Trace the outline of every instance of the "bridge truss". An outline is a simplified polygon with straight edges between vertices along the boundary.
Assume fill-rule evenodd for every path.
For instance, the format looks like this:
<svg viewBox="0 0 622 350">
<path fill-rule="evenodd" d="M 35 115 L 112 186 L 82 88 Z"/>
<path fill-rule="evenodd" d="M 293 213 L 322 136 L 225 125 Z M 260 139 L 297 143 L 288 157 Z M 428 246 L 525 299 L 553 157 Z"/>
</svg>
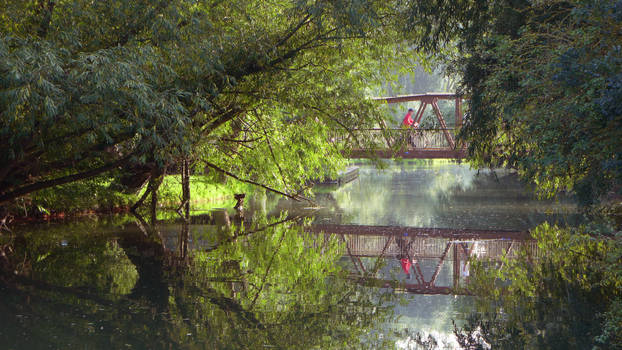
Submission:
<svg viewBox="0 0 622 350">
<path fill-rule="evenodd" d="M 378 97 L 373 100 L 384 101 L 389 104 L 418 101 L 420 103 L 414 116 L 413 120 L 419 125 L 428 106 L 431 107 L 439 123 L 440 128 L 430 129 L 416 128 L 412 126 L 408 128 L 392 128 L 358 129 L 353 131 L 368 134 L 381 145 L 379 149 L 373 151 L 360 149 L 355 149 L 348 155 L 352 158 L 366 158 L 370 157 L 389 158 L 463 158 L 467 155 L 464 147 L 458 145 L 455 136 L 463 123 L 462 102 L 462 97 L 452 93 L 427 93 L 389 97 Z M 446 121 L 438 105 L 438 100 L 453 100 L 455 105 L 454 112 L 454 128 L 448 128 Z"/>
</svg>

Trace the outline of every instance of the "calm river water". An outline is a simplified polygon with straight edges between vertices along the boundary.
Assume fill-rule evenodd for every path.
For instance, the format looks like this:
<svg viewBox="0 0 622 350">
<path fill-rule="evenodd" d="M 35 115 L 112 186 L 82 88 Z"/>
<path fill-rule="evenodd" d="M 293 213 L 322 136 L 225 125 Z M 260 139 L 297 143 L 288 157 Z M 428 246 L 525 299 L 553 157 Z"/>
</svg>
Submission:
<svg viewBox="0 0 622 350">
<path fill-rule="evenodd" d="M 464 164 L 438 161 L 395 161 L 382 170 L 360 163 L 359 178 L 341 187 L 318 187 L 315 203 L 294 202 L 259 194 L 250 199 L 242 216 L 231 209 L 195 214 L 190 225 L 166 221 L 152 231 L 130 215 L 15 227 L 15 236 L 8 243 L 14 277 L 4 278 L 0 290 L 0 349 L 198 349 L 417 348 L 415 337 L 431 335 L 446 348 L 455 348 L 452 321 L 459 325 L 473 308 L 469 290 L 469 259 L 488 259 L 492 267 L 504 256 L 512 257 L 520 248 L 535 249 L 523 232 L 543 222 L 575 223 L 580 219 L 572 200 L 540 201 L 530 196 L 512 173 L 505 171 L 477 171 Z"/>
</svg>

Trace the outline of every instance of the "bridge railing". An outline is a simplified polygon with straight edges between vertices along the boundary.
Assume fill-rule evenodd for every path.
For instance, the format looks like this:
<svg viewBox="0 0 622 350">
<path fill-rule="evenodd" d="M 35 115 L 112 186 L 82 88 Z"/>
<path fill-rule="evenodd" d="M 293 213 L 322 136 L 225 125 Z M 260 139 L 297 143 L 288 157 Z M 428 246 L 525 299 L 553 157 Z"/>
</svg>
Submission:
<svg viewBox="0 0 622 350">
<path fill-rule="evenodd" d="M 446 132 L 451 136 L 452 140 L 455 140 L 455 128 L 449 128 L 445 129 L 439 128 L 434 128 L 418 129 L 412 128 L 408 129 L 402 128 L 383 129 L 379 128 L 374 128 L 370 129 L 357 129 L 351 130 L 353 134 L 367 141 L 377 148 L 401 148 L 410 149 L 414 148 L 423 149 L 450 149 L 452 148 L 447 139 Z M 343 138 L 335 137 L 331 139 L 334 142 L 346 142 L 351 141 L 352 136 Z"/>
</svg>

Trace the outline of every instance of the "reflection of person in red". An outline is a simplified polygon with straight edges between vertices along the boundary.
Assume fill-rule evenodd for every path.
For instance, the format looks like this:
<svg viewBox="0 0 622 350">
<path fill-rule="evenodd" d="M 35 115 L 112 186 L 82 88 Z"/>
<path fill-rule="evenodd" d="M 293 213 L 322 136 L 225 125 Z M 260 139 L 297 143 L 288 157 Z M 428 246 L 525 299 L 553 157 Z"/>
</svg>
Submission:
<svg viewBox="0 0 622 350">
<path fill-rule="evenodd" d="M 412 265 L 412 262 L 409 256 L 410 243 L 406 243 L 404 239 L 398 237 L 397 242 L 400 252 L 398 257 L 403 271 L 405 272 L 407 276 L 406 278 L 410 280 L 410 269 Z"/>
<path fill-rule="evenodd" d="M 406 257 L 402 257 L 400 260 L 400 263 L 403 270 L 406 274 L 407 275 L 407 279 L 410 279 L 410 272 L 409 272 L 412 265 L 411 261 Z"/>
<path fill-rule="evenodd" d="M 411 108 L 410 108 L 404 118 L 402 124 L 407 127 L 413 125 L 414 121 L 412 117 L 413 111 L 415 111 Z"/>
</svg>

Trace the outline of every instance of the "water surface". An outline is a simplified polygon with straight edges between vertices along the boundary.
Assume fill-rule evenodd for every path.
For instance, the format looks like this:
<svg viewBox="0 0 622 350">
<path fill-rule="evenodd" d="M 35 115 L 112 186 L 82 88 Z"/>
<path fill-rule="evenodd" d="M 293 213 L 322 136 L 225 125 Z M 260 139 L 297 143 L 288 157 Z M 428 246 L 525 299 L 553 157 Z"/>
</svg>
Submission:
<svg viewBox="0 0 622 350">
<path fill-rule="evenodd" d="M 294 202 L 259 194 L 248 203 L 242 218 L 231 209 L 201 216 L 197 212 L 191 225 L 164 221 L 153 230 L 140 226 L 136 217 L 124 216 L 15 227 L 16 235 L 2 242 L 11 252 L 4 265 L 14 273 L 3 277 L 0 292 L 0 340 L 6 349 L 122 349 L 343 348 L 345 344 L 355 348 L 408 347 L 416 333 L 430 334 L 454 347 L 452 320 L 459 324 L 474 306 L 464 289 L 469 283 L 468 258 L 477 256 L 495 259 L 504 254 L 511 256 L 519 245 L 529 245 L 506 230 L 525 231 L 544 221 L 577 222 L 576 206 L 567 198 L 541 202 L 529 194 L 510 171 L 478 172 L 465 165 L 446 162 L 393 162 L 383 171 L 361 164 L 360 178 L 340 188 L 318 188 L 315 204 Z M 319 234 L 308 228 L 312 224 L 357 225 L 368 228 L 367 235 L 350 228 L 347 232 Z M 475 232 L 475 236 L 463 237 L 416 234 L 418 228 L 433 229 L 441 233 L 456 230 Z M 415 263 L 410 277 L 404 273 L 399 258 L 406 255 Z M 413 229 L 407 235 L 374 228 L 388 226 Z M 501 236 L 477 236 L 478 232 L 501 232 Z M 300 216 L 311 216 L 305 220 L 291 219 Z"/>
</svg>

